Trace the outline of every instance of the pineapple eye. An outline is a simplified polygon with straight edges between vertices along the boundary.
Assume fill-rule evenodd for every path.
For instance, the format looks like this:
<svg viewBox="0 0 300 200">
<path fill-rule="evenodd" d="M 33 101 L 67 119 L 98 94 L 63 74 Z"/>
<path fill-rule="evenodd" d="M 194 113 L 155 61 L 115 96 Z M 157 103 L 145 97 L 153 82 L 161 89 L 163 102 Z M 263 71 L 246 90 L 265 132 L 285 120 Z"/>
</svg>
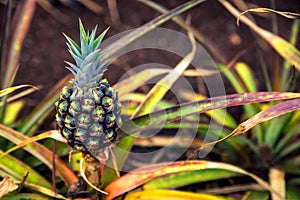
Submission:
<svg viewBox="0 0 300 200">
<path fill-rule="evenodd" d="M 58 108 L 62 113 L 66 113 L 68 110 L 68 102 L 66 101 L 61 102 L 58 106 Z"/>
<path fill-rule="evenodd" d="M 117 133 L 116 135 L 115 133 L 112 129 L 108 129 L 105 134 L 105 138 L 110 141 L 114 141 L 116 137 Z"/>
<path fill-rule="evenodd" d="M 62 127 L 64 123 L 64 121 L 62 117 L 58 112 L 55 117 L 56 119 L 57 125 L 60 127 Z"/>
<path fill-rule="evenodd" d="M 65 119 L 65 126 L 69 129 L 74 129 L 75 128 L 75 124 L 74 119 L 71 115 L 67 115 Z"/>
<path fill-rule="evenodd" d="M 105 123 L 108 128 L 110 128 L 114 126 L 115 120 L 116 119 L 114 114 L 112 113 L 108 115 L 107 115 L 105 119 Z"/>
<path fill-rule="evenodd" d="M 87 105 L 94 106 L 95 104 L 93 100 L 88 98 L 89 99 L 84 99 L 83 102 L 84 105 Z"/>
<path fill-rule="evenodd" d="M 105 91 L 105 93 L 107 96 L 112 96 L 114 99 L 114 95 L 113 90 L 114 92 L 113 88 L 110 87 L 106 89 L 108 90 Z"/>
<path fill-rule="evenodd" d="M 97 149 L 97 146 L 98 148 L 100 144 L 99 141 L 93 138 L 91 138 L 87 141 L 86 145 L 88 148 L 89 149 L 93 150 L 91 149 Z"/>
<path fill-rule="evenodd" d="M 74 139 L 74 135 L 73 132 L 66 128 L 65 127 L 62 131 L 62 133 L 63 137 L 64 137 L 68 140 Z"/>
<path fill-rule="evenodd" d="M 92 112 L 95 107 L 95 104 L 93 100 L 91 99 L 87 99 L 89 98 L 85 99 L 82 101 L 82 109 L 86 111 L 87 112 Z"/>
<path fill-rule="evenodd" d="M 82 124 L 90 124 L 92 121 L 90 115 L 82 113 L 83 114 L 79 114 L 77 118 L 78 122 Z"/>
<path fill-rule="evenodd" d="M 114 114 L 109 114 L 111 115 L 107 115 L 105 119 L 105 122 L 109 124 L 110 123 L 115 121 L 115 117 Z"/>
<path fill-rule="evenodd" d="M 93 110 L 92 115 L 95 119 L 102 120 L 103 122 L 103 116 L 105 113 L 105 111 L 99 106 L 98 106 Z"/>
<path fill-rule="evenodd" d="M 80 102 L 78 101 L 72 101 L 70 105 L 70 113 L 71 111 L 73 115 L 74 114 L 77 112 L 80 112 L 81 110 Z"/>
<path fill-rule="evenodd" d="M 106 107 L 110 107 L 112 104 L 112 99 L 106 96 L 102 98 L 102 106 Z"/>
<path fill-rule="evenodd" d="M 79 141 L 83 141 L 86 140 L 87 135 L 85 130 L 83 129 L 77 128 L 75 132 L 75 139 Z"/>
<path fill-rule="evenodd" d="M 102 124 L 93 124 L 90 128 L 90 134 L 91 136 L 95 136 L 99 135 L 103 133 L 104 129 Z"/>
<path fill-rule="evenodd" d="M 73 89 L 68 87 L 64 87 L 62 90 L 62 94 L 61 92 L 62 99 L 65 99 L 63 100 L 69 99 L 73 92 Z"/>
<path fill-rule="evenodd" d="M 106 93 L 106 91 L 109 87 L 109 85 L 106 79 L 104 79 L 100 84 L 98 87 L 100 92 L 101 91 L 102 93 Z"/>
</svg>

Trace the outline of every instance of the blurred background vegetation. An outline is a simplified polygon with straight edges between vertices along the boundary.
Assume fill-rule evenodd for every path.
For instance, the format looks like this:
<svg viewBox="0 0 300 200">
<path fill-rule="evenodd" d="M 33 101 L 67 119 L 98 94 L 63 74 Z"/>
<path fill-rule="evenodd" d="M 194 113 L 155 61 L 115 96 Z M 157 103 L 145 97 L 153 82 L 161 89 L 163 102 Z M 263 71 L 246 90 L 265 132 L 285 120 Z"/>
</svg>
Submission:
<svg viewBox="0 0 300 200">
<path fill-rule="evenodd" d="M 54 103 L 58 97 L 61 88 L 68 83 L 69 78 L 64 61 L 72 60 L 66 49 L 66 41 L 62 33 L 66 33 L 78 43 L 79 39 L 78 22 L 79 17 L 89 31 L 97 24 L 100 31 L 110 27 L 107 38 L 121 32 L 140 27 L 161 14 L 143 1 L 128 0 L 124 1 L 109 0 L 105 1 L 54 1 L 41 0 L 33 1 L 9 1 L 1 0 L 0 8 L 1 28 L 1 89 L 23 84 L 35 86 L 39 89 L 22 89 L 31 94 L 23 96 L 19 104 L 15 102 L 6 104 L 6 97 L 2 98 L 1 111 L 1 137 L 1 151 L 7 151 L 18 143 L 41 133 L 55 137 L 55 132 L 48 131 L 56 128 L 54 120 Z M 224 199 L 228 198 L 245 199 L 283 199 L 283 195 L 292 199 L 299 197 L 300 173 L 299 148 L 300 118 L 299 107 L 297 111 L 259 125 L 251 130 L 251 136 L 239 136 L 218 144 L 207 158 L 210 161 L 175 163 L 171 168 L 175 177 L 162 170 L 163 180 L 145 169 L 141 169 L 142 173 L 150 173 L 152 179 L 139 181 L 132 172 L 118 180 L 112 169 L 105 169 L 105 173 L 101 177 L 102 185 L 98 182 L 99 187 L 112 194 L 109 199 L 133 189 L 123 187 L 122 182 L 134 179 L 133 188 L 140 186 L 144 189 L 144 195 L 154 195 L 159 199 L 174 197 L 206 199 Z M 288 49 L 289 45 L 282 45 L 277 49 L 271 46 L 272 42 L 262 38 L 248 26 L 240 22 L 240 26 L 236 26 L 236 19 L 224 6 L 224 0 L 218 1 L 207 1 L 186 11 L 180 15 L 184 26 L 191 30 L 197 39 L 210 53 L 223 75 L 227 94 L 267 91 L 299 92 L 299 52 L 290 50 L 293 54 L 282 59 L 278 49 Z M 55 165 L 51 164 L 53 140 L 47 139 L 41 142 L 28 145 L 30 155 L 21 148 L 6 157 L 1 157 L 0 173 L 2 177 L 8 176 L 19 181 L 25 180 L 29 181 L 24 190 L 14 192 L 16 198 L 28 197 L 34 199 L 53 197 L 60 198 L 55 192 L 64 196 L 100 198 L 96 193 L 89 193 L 92 189 L 87 186 L 81 186 L 70 192 L 71 185 L 79 178 L 78 154 L 70 164 L 67 158 L 69 149 L 64 143 L 57 143 L 56 154 L 60 158 Z M 124 55 L 110 65 L 105 75 L 112 85 L 116 84 L 121 76 L 135 66 L 146 63 L 160 63 L 174 67 L 183 58 L 153 50 L 140 50 Z M 272 13 L 265 12 L 246 14 L 249 19 L 254 19 L 257 25 L 283 38 L 299 49 L 299 20 L 292 19 Z M 199 128 L 199 136 L 193 145 L 194 150 L 198 147 L 207 129 L 208 122 L 211 118 L 217 122 L 216 130 L 225 125 L 222 136 L 228 135 L 242 122 L 252 117 L 256 114 L 279 103 L 275 102 L 228 108 L 230 115 L 223 124 L 207 113 Z M 263 1 L 254 0 L 244 1 L 229 1 L 241 11 L 251 8 L 265 7 L 280 11 L 300 13 L 300 4 L 298 0 L 281 1 L 277 0 Z M 193 83 L 199 96 L 195 99 L 186 99 L 193 102 L 207 95 L 201 84 L 201 77 L 187 77 Z M 171 10 L 187 2 L 180 0 L 170 1 L 154 1 L 159 5 Z M 170 20 L 160 26 L 185 33 L 183 27 Z M 267 101 L 294 98 L 300 98 L 296 96 L 275 97 L 271 95 Z M 175 100 L 168 98 L 163 101 L 165 106 L 175 106 Z M 139 191 L 134 191 L 125 198 L 132 199 L 140 197 Z M 146 95 L 152 87 L 140 85 L 141 93 Z M 151 149 L 152 145 L 143 146 L 140 140 L 135 143 L 143 150 Z M 171 123 L 164 131 L 175 131 L 178 125 Z M 171 194 L 169 188 L 179 188 L 180 193 Z M 137 168 L 140 164 L 127 160 L 127 164 Z M 23 161 L 27 166 L 16 167 L 19 160 Z M 27 179 L 23 177 L 28 170 L 33 175 Z M 29 182 L 36 185 L 40 179 L 40 188 L 30 186 Z M 139 102 L 135 102 L 132 109 L 137 109 Z M 260 94 L 254 94 L 253 99 L 258 102 L 257 98 Z M 183 156 L 183 161 L 188 156 L 189 152 Z M 122 86 L 116 86 L 122 92 Z M 130 116 L 132 112 L 122 114 Z M 140 124 L 146 129 L 148 125 Z M 51 186 L 51 178 L 55 179 Z M 25 24 L 21 19 L 28 20 Z M 291 107 L 286 112 L 293 111 Z M 133 144 L 127 144 L 128 149 Z"/>
</svg>

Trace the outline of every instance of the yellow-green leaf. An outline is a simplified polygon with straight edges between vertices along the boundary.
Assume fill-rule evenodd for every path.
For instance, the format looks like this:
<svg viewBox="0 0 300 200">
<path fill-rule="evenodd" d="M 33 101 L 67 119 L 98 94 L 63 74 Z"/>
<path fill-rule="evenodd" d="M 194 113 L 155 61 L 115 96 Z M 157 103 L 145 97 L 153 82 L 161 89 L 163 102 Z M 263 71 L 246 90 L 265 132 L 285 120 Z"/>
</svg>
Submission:
<svg viewBox="0 0 300 200">
<path fill-rule="evenodd" d="M 6 88 L 2 90 L 0 90 L 0 97 L 7 95 L 13 92 L 18 89 L 26 87 L 30 87 L 35 88 L 34 86 L 30 85 L 18 85 L 20 86 L 15 86 Z"/>
<path fill-rule="evenodd" d="M 189 199 L 198 200 L 233 200 L 233 198 L 219 196 L 201 193 L 196 193 L 180 191 L 172 190 L 144 190 L 146 191 L 141 191 L 130 193 L 126 195 L 125 200 L 158 200 L 156 199 L 165 200 L 185 200 Z"/>
<path fill-rule="evenodd" d="M 25 102 L 22 100 L 18 100 L 20 101 L 13 102 L 7 105 L 4 119 L 4 124 L 8 124 L 13 123 L 16 119 L 19 113 L 24 105 Z"/>
<path fill-rule="evenodd" d="M 265 189 L 273 192 L 278 195 L 279 194 L 272 190 L 271 186 L 266 182 L 257 176 L 251 173 L 236 166 L 224 163 L 218 162 L 214 162 L 203 160 L 191 160 L 189 161 L 179 161 L 171 163 L 164 163 L 145 166 L 134 170 L 126 174 L 113 182 L 106 187 L 105 190 L 108 194 L 107 199 L 109 200 L 134 189 L 135 188 L 149 181 L 154 178 L 170 174 L 197 170 L 214 169 L 220 169 L 227 170 L 249 176 L 252 178 L 260 185 Z"/>
</svg>

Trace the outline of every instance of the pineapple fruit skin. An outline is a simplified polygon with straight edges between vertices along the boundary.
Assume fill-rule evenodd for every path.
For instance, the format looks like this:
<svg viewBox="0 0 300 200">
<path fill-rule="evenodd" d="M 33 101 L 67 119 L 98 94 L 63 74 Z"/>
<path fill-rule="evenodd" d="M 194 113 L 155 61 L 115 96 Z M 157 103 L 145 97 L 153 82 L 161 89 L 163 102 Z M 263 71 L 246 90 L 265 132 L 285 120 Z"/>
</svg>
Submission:
<svg viewBox="0 0 300 200">
<path fill-rule="evenodd" d="M 99 87 L 91 88 L 81 88 L 69 86 L 64 87 L 59 100 L 56 104 L 56 108 L 57 112 L 56 117 L 58 128 L 63 137 L 67 139 L 68 143 L 73 149 L 88 153 L 95 155 L 102 151 L 113 143 L 117 137 L 117 132 L 121 124 L 121 119 L 120 114 L 121 106 L 118 100 L 117 94 L 112 87 L 110 87 L 106 79 L 100 80 Z"/>
</svg>

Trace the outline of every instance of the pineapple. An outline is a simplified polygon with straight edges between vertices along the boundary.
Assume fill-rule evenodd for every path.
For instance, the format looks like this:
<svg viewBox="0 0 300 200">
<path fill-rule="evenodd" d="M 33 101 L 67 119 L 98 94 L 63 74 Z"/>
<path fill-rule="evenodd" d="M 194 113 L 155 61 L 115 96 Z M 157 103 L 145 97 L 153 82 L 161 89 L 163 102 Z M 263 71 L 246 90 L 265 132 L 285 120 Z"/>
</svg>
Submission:
<svg viewBox="0 0 300 200">
<path fill-rule="evenodd" d="M 56 119 L 59 131 L 73 149 L 78 150 L 86 154 L 90 154 L 96 156 L 103 151 L 115 141 L 117 136 L 117 132 L 121 124 L 120 110 L 121 106 L 118 100 L 117 92 L 110 86 L 107 80 L 102 78 L 107 62 L 100 62 L 100 59 L 104 56 L 105 52 L 101 52 L 98 48 L 107 30 L 95 38 L 97 25 L 91 33 L 85 31 L 81 21 L 79 21 L 80 35 L 80 47 L 70 38 L 65 35 L 70 54 L 74 59 L 76 64 L 66 62 L 69 66 L 67 67 L 73 74 L 75 78 L 71 82 L 71 86 L 63 87 L 59 100 L 55 103 L 57 112 Z"/>
</svg>

